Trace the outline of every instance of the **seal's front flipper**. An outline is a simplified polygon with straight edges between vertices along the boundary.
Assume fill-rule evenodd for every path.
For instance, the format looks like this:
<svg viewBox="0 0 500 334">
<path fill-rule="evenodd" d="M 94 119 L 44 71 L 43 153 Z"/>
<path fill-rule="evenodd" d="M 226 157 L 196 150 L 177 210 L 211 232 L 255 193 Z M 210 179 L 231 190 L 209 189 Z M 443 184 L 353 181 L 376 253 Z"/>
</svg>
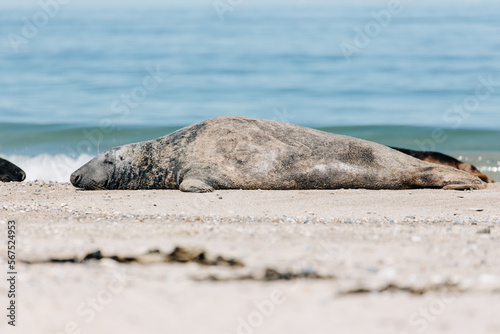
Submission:
<svg viewBox="0 0 500 334">
<path fill-rule="evenodd" d="M 214 188 L 202 181 L 198 179 L 184 179 L 180 185 L 178 189 L 184 192 L 194 192 L 199 193 L 210 192 L 214 191 Z"/>
</svg>

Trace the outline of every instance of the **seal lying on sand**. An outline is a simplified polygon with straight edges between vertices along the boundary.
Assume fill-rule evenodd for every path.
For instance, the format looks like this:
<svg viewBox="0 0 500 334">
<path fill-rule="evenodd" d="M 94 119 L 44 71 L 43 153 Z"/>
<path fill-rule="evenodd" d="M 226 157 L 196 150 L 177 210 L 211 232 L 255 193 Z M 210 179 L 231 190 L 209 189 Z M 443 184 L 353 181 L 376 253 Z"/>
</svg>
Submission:
<svg viewBox="0 0 500 334">
<path fill-rule="evenodd" d="M 433 163 L 450 166 L 458 169 L 463 170 L 473 175 L 478 177 L 485 182 L 490 183 L 495 183 L 488 176 L 482 173 L 473 165 L 469 163 L 462 162 L 452 157 L 438 152 L 428 151 L 417 151 L 399 148 L 391 147 L 391 148 L 414 157 L 421 160 Z"/>
<path fill-rule="evenodd" d="M 450 189 L 479 189 L 487 187 L 481 180 L 465 172 L 449 167 L 428 163 L 379 144 L 346 136 L 333 134 L 286 123 L 252 118 L 227 116 L 210 119 L 184 128 L 158 139 L 118 147 L 104 152 L 76 171 L 71 176 L 71 182 L 76 187 L 88 189 L 177 189 L 190 192 L 207 192 L 216 189 L 312 189 L 355 188 L 380 189 L 398 189 L 428 187 Z"/>
<path fill-rule="evenodd" d="M 3 182 L 17 181 L 19 182 L 24 180 L 26 176 L 25 172 L 23 170 L 12 163 L 4 159 L 0 158 L 0 181 Z"/>
</svg>

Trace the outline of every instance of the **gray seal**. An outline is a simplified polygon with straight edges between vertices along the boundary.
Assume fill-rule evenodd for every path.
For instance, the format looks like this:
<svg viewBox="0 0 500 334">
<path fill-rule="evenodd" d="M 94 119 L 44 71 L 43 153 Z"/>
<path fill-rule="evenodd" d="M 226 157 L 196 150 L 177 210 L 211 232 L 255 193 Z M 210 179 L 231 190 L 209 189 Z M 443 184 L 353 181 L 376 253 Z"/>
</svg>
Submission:
<svg viewBox="0 0 500 334">
<path fill-rule="evenodd" d="M 19 182 L 23 181 L 26 177 L 26 175 L 24 171 L 20 168 L 14 164 L 2 158 L 0 158 L 0 182 L 8 182 L 12 181 Z"/>
<path fill-rule="evenodd" d="M 71 175 L 71 182 L 75 187 L 89 189 L 177 189 L 188 192 L 208 192 L 217 189 L 320 189 L 353 188 L 380 189 L 434 188 L 455 189 L 479 189 L 487 187 L 481 180 L 463 171 L 422 161 L 377 143 L 281 122 L 243 117 L 224 116 L 206 120 L 184 128 L 158 139 L 116 147 L 100 154 Z"/>
</svg>

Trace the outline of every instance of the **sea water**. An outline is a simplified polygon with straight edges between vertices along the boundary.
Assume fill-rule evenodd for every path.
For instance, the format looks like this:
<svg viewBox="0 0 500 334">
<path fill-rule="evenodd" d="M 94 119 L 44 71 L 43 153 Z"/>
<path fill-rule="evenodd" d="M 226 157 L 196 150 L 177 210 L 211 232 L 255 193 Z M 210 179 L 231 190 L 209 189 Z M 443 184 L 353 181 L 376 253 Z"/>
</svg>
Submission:
<svg viewBox="0 0 500 334">
<path fill-rule="evenodd" d="M 217 2 L 208 1 L 203 5 L 141 6 L 76 7 L 70 3 L 44 9 L 39 3 L 21 8 L 0 8 L 0 155 L 23 167 L 29 180 L 40 179 L 67 182 L 71 172 L 104 150 L 123 144 L 156 138 L 203 119 L 225 115 L 240 115 L 288 122 L 404 148 L 439 151 L 473 163 L 482 171 L 500 182 L 500 4 L 475 2 L 449 3 L 434 5 L 402 0 L 397 10 L 384 1 L 347 5 L 319 3 L 253 5 L 249 2 L 231 2 L 230 9 L 222 12 L 214 6 Z"/>
</svg>

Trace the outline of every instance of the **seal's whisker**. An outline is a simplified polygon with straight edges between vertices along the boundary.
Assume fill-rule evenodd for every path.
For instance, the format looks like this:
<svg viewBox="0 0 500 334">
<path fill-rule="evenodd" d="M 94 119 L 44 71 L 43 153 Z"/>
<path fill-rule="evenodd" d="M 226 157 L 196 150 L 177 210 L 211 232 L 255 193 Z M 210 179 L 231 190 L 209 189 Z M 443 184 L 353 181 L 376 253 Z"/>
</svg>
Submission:
<svg viewBox="0 0 500 334">
<path fill-rule="evenodd" d="M 100 186 L 96 183 L 95 182 L 91 182 L 89 185 L 89 188 L 92 190 L 106 190 L 105 188 Z"/>
</svg>

